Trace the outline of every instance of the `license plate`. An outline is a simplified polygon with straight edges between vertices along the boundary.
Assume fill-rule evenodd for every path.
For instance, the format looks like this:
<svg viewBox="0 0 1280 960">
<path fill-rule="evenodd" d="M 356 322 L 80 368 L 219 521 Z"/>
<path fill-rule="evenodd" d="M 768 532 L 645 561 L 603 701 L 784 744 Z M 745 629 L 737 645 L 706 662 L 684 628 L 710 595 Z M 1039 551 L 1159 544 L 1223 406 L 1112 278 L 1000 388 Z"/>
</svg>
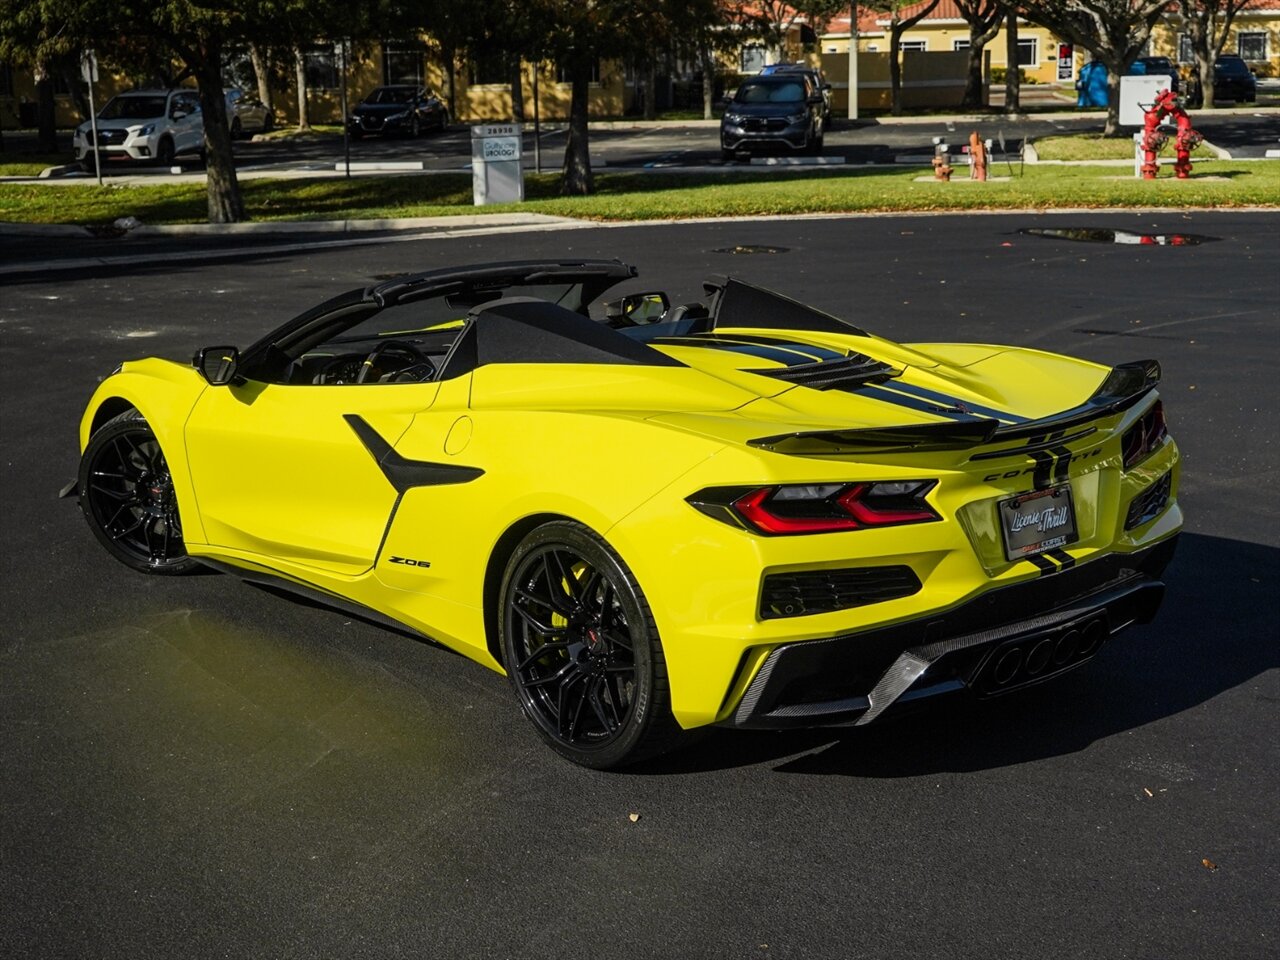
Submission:
<svg viewBox="0 0 1280 960">
<path fill-rule="evenodd" d="M 1075 542 L 1078 538 L 1070 484 L 1065 484 L 1044 490 L 1027 493 L 999 502 L 998 507 L 1007 558 L 1011 561 L 1021 559 Z"/>
</svg>

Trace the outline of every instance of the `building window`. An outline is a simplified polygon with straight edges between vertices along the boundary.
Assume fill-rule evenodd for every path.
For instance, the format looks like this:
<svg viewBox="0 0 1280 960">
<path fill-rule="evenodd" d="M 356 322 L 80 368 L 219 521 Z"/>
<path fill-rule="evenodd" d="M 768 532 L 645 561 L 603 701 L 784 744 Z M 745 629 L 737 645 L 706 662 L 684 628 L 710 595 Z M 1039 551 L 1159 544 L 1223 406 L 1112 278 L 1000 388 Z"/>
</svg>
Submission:
<svg viewBox="0 0 1280 960">
<path fill-rule="evenodd" d="M 1194 62 L 1195 58 L 1191 38 L 1189 34 L 1184 33 L 1179 35 L 1178 40 L 1178 53 L 1177 57 L 1179 62 L 1184 63 Z"/>
<path fill-rule="evenodd" d="M 1267 49 L 1267 34 L 1263 32 L 1240 32 L 1237 39 L 1239 56 L 1243 59 L 1249 61 L 1263 61 L 1268 58 Z"/>
<path fill-rule="evenodd" d="M 424 56 L 423 48 L 419 44 L 386 42 L 382 45 L 383 68 L 383 83 L 389 85 L 422 85 Z"/>
<path fill-rule="evenodd" d="M 600 70 L 600 62 L 598 58 L 591 60 L 589 82 L 593 84 L 599 84 L 601 75 Z M 569 68 L 564 65 L 559 65 L 557 69 L 557 82 L 561 84 L 572 84 L 572 77 Z"/>
<path fill-rule="evenodd" d="M 757 73 L 766 65 L 766 48 L 761 45 L 749 45 L 742 48 L 740 55 L 740 72 L 744 74 Z"/>
<path fill-rule="evenodd" d="M 910 51 L 913 52 L 927 52 L 927 40 L 904 40 L 900 42 L 899 49 L 904 52 Z"/>
<path fill-rule="evenodd" d="M 339 87 L 338 54 L 333 46 L 316 46 L 304 51 L 304 63 L 306 82 L 308 89 L 335 89 Z"/>
<path fill-rule="evenodd" d="M 1038 66 L 1039 61 L 1038 48 L 1038 38 L 1034 37 L 1025 38 L 1018 37 L 1018 65 L 1023 67 L 1032 66 Z"/>
<path fill-rule="evenodd" d="M 967 38 L 963 39 L 953 39 L 953 51 L 968 51 L 971 47 L 971 41 Z"/>
</svg>

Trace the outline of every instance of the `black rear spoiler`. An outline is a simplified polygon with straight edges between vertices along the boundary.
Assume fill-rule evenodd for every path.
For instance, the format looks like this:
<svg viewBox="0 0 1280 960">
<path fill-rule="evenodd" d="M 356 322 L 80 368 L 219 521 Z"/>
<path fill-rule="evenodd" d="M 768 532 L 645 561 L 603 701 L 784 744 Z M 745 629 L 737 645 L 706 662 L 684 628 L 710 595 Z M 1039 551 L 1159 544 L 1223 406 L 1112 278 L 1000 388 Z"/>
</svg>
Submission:
<svg viewBox="0 0 1280 960">
<path fill-rule="evenodd" d="M 1123 411 L 1140 403 L 1160 381 L 1161 369 L 1156 360 L 1144 360 L 1114 366 L 1093 394 L 1080 405 L 1042 419 L 1007 425 L 993 419 L 977 418 L 966 420 L 880 428 L 789 433 L 749 440 L 748 445 L 774 452 L 797 456 L 823 456 L 860 453 L 885 453 L 963 450 L 982 445 L 1031 437 L 1033 445 L 1078 425 Z M 1065 442 L 1060 436 L 1054 443 Z"/>
</svg>

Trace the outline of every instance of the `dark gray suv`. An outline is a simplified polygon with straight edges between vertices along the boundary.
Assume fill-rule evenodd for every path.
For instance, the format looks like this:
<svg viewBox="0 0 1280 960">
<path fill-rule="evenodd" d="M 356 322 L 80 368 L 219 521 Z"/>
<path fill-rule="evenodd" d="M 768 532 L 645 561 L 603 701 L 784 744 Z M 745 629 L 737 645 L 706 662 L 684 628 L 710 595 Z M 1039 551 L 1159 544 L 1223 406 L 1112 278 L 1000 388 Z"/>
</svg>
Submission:
<svg viewBox="0 0 1280 960">
<path fill-rule="evenodd" d="M 767 146 L 778 146 L 803 153 L 816 154 L 822 150 L 824 101 L 823 93 L 804 74 L 777 74 L 769 76 L 756 76 L 743 81 L 731 98 L 726 99 L 720 129 L 721 152 L 724 159 L 732 159 L 736 154 Z"/>
</svg>

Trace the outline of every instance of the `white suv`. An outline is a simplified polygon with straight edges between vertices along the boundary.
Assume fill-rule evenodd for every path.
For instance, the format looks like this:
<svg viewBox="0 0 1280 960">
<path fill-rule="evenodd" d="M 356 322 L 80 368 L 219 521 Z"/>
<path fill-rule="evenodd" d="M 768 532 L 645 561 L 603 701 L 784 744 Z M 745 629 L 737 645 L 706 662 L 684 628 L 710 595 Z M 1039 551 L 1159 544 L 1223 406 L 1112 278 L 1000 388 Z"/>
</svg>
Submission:
<svg viewBox="0 0 1280 960">
<path fill-rule="evenodd" d="M 114 96 L 97 115 L 97 131 L 100 151 L 103 158 L 118 157 L 170 166 L 179 153 L 204 153 L 203 122 L 198 93 L 190 89 L 132 91 Z M 72 139 L 77 161 L 84 161 L 93 151 L 93 133 L 90 123 L 84 122 L 76 130 Z"/>
</svg>

